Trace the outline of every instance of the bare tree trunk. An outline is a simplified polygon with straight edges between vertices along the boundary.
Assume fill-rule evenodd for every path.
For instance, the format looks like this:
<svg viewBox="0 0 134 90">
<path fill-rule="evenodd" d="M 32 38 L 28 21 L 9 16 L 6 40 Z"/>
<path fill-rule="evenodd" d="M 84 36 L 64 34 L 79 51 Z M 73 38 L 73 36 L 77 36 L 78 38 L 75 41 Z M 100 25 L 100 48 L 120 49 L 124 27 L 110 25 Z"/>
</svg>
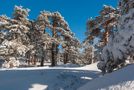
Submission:
<svg viewBox="0 0 134 90">
<path fill-rule="evenodd" d="M 35 54 L 33 57 L 33 65 L 36 65 L 37 57 Z"/>
<path fill-rule="evenodd" d="M 51 52 L 52 56 L 51 66 L 55 66 L 56 64 L 55 51 L 55 43 L 52 43 L 52 48 Z"/>
<path fill-rule="evenodd" d="M 53 42 L 52 45 L 52 52 L 51 50 L 52 57 L 51 66 L 56 66 L 56 63 L 57 59 L 56 61 L 57 53 L 56 52 L 57 46 L 55 42 Z M 52 33 L 52 37 L 56 38 L 57 34 L 56 29 L 55 31 L 56 23 L 54 23 L 53 26 L 54 27 Z"/>
<path fill-rule="evenodd" d="M 41 47 L 42 48 L 43 55 L 41 56 L 41 62 L 40 62 L 40 66 L 44 66 L 44 59 L 46 59 L 46 51 L 43 49 L 43 47 Z M 46 33 L 45 27 L 44 27 L 43 32 L 45 34 Z M 43 46 L 44 46 L 44 43 Z M 45 57 L 45 58 L 44 58 Z"/>
<path fill-rule="evenodd" d="M 43 46 L 42 49 L 43 54 L 41 58 L 40 66 L 44 66 L 44 59 L 46 59 L 46 52 L 47 51 L 43 50 Z"/>
<path fill-rule="evenodd" d="M 40 66 L 44 66 L 44 57 L 41 57 L 41 61 Z"/>
<path fill-rule="evenodd" d="M 69 55 L 69 46 L 67 42 L 67 47 L 66 45 L 67 51 L 65 48 L 66 51 L 64 53 L 64 61 L 63 61 L 65 65 L 69 60 L 68 61 L 69 56 L 68 53 Z M 65 41 L 68 41 L 68 39 L 69 38 L 65 37 Z"/>
<path fill-rule="evenodd" d="M 65 65 L 68 61 L 68 53 L 64 53 L 64 63 Z"/>
<path fill-rule="evenodd" d="M 103 39 L 104 45 L 106 45 L 108 41 L 110 31 L 109 33 L 109 31 L 108 27 L 105 27 L 105 31 L 103 35 Z"/>
</svg>

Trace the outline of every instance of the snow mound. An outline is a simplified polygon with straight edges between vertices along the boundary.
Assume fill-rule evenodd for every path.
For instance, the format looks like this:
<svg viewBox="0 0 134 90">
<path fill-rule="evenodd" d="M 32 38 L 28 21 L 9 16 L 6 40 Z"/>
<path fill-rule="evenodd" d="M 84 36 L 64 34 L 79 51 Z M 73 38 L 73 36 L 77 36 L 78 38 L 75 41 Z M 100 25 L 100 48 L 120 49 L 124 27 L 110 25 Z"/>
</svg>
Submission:
<svg viewBox="0 0 134 90">
<path fill-rule="evenodd" d="M 127 82 L 119 83 L 121 84 L 111 86 L 107 88 L 101 89 L 99 90 L 134 90 L 134 81 L 125 81 Z"/>
<path fill-rule="evenodd" d="M 133 77 L 134 73 L 134 71 L 133 67 L 134 69 L 134 64 L 132 65 L 128 65 L 128 66 L 124 68 L 109 74 L 107 74 L 101 77 L 97 78 L 86 84 L 78 89 L 79 90 L 134 90 L 134 75 Z"/>
</svg>

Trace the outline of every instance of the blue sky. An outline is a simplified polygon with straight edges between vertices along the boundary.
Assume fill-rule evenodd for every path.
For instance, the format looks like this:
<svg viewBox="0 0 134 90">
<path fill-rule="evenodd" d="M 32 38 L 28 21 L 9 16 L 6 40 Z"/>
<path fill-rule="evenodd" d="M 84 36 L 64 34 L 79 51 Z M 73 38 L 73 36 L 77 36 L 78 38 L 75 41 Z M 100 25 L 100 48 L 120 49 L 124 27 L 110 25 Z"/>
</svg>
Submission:
<svg viewBox="0 0 134 90">
<path fill-rule="evenodd" d="M 105 5 L 110 5 L 114 7 L 118 6 L 117 5 L 118 0 L 1 0 L 0 3 L 0 14 L 6 14 L 8 16 L 12 16 L 13 9 L 15 5 L 20 5 L 31 10 L 29 18 L 34 19 L 38 16 L 39 12 L 43 10 L 50 11 L 59 11 L 65 19 L 68 22 L 71 29 L 75 34 L 78 39 L 80 39 L 80 41 L 83 41 L 85 37 L 84 32 L 85 34 L 86 28 L 86 22 L 88 18 L 97 16 L 105 3 Z"/>
</svg>

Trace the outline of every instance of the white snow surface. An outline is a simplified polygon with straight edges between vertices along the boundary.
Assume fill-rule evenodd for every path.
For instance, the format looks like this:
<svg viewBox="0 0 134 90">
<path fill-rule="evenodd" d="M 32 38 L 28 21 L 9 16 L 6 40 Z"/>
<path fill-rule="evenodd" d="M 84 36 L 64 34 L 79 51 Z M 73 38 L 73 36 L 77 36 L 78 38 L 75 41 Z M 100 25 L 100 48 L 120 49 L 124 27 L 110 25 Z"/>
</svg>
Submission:
<svg viewBox="0 0 134 90">
<path fill-rule="evenodd" d="M 132 65 L 128 65 L 128 66 L 124 68 L 109 74 L 107 74 L 101 77 L 95 79 L 89 82 L 83 86 L 78 89 L 79 90 L 134 90 L 134 71 L 133 67 L 134 69 L 134 64 Z"/>
<path fill-rule="evenodd" d="M 1 68 L 0 71 L 0 81 L 1 79 L 0 86 L 0 90 L 134 90 L 134 69 L 134 64 L 132 65 L 128 65 L 128 66 L 124 68 L 109 74 L 102 76 L 100 72 L 97 68 L 97 63 L 89 65 L 88 65 L 81 67 L 74 67 L 74 65 L 67 64 L 67 65 L 63 65 L 55 67 L 47 67 L 49 66 L 41 67 L 37 67 L 19 68 L 11 68 L 5 69 L 7 68 Z M 69 65 L 73 67 L 67 67 Z"/>
<path fill-rule="evenodd" d="M 100 76 L 100 72 L 97 68 L 97 63 L 94 64 L 90 65 L 89 65 L 82 67 L 74 67 L 74 65 L 67 64 L 67 65 L 63 65 L 56 67 L 47 67 L 49 66 L 43 67 L 37 67 L 19 68 L 11 68 L 5 69 L 7 68 L 1 68 L 0 71 L 0 90 L 76 90 L 80 87 L 87 83 L 93 79 L 98 77 Z M 73 67 L 67 67 L 69 65 Z"/>
</svg>

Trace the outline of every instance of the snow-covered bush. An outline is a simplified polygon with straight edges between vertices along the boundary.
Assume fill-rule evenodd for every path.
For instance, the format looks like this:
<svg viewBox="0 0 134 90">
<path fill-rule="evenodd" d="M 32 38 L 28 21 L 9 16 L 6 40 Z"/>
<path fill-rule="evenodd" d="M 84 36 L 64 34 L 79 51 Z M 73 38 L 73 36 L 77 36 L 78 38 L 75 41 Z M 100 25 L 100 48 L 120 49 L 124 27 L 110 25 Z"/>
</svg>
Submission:
<svg viewBox="0 0 134 90">
<path fill-rule="evenodd" d="M 10 56 L 9 61 L 5 61 L 2 66 L 4 68 L 9 68 L 18 67 L 20 65 L 19 61 L 14 58 L 16 57 L 11 57 Z"/>
</svg>

